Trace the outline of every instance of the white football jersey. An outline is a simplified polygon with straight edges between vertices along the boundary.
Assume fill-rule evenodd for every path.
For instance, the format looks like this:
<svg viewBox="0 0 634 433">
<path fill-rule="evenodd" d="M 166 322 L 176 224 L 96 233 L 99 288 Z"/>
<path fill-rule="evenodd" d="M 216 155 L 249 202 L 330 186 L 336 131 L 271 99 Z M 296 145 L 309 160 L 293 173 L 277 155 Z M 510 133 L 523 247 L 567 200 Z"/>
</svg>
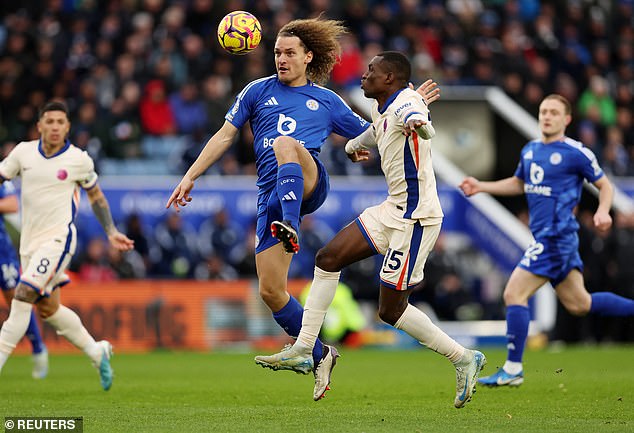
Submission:
<svg viewBox="0 0 634 433">
<path fill-rule="evenodd" d="M 53 240 L 62 242 L 67 252 L 73 255 L 76 244 L 76 230 L 73 221 L 79 206 L 80 194 L 79 188 L 89 189 L 96 185 L 97 179 L 93 161 L 89 155 L 69 142 L 55 155 L 46 158 L 39 140 L 20 142 L 0 164 L 0 175 L 4 179 L 11 179 L 17 176 L 21 176 L 21 211 L 22 227 L 20 243 L 20 255 L 29 257 L 45 242 Z"/>
<path fill-rule="evenodd" d="M 391 96 L 383 107 L 379 107 L 376 101 L 373 106 L 372 115 L 375 139 L 381 159 L 381 166 L 387 182 L 389 196 L 387 201 L 393 204 L 398 217 L 420 221 L 424 225 L 441 224 L 443 214 L 438 196 L 431 157 L 431 143 L 429 139 L 435 134 L 427 107 L 418 93 L 413 90 L 406 88 Z M 405 137 L 402 132 L 403 125 L 410 119 L 426 120 L 427 124 L 422 127 L 427 137 L 423 138 L 416 134 Z"/>
</svg>

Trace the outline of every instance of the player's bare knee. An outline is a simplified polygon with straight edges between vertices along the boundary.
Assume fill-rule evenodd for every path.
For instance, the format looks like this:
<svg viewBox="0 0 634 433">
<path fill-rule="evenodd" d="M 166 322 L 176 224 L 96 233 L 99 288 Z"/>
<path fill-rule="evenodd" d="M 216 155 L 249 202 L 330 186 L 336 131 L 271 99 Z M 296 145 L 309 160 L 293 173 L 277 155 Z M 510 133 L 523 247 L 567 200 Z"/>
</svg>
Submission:
<svg viewBox="0 0 634 433">
<path fill-rule="evenodd" d="M 389 306 L 379 305 L 379 316 L 381 320 L 390 325 L 393 326 L 395 325 L 403 313 L 403 311 L 399 310 Z"/>
<path fill-rule="evenodd" d="M 39 296 L 33 289 L 23 284 L 19 284 L 15 291 L 14 298 L 19 301 L 31 303 L 35 302 Z"/>
<path fill-rule="evenodd" d="M 571 314 L 575 316 L 584 316 L 588 314 L 590 310 L 590 304 L 586 305 L 586 303 L 584 302 L 572 302 L 574 303 L 570 303 L 564 304 L 564 305 L 567 311 Z"/>
<path fill-rule="evenodd" d="M 316 266 L 325 271 L 330 272 L 337 272 L 341 270 L 341 267 L 337 258 L 336 254 L 330 249 L 325 247 L 320 249 L 317 253 L 315 258 L 315 262 Z"/>
<path fill-rule="evenodd" d="M 36 304 L 37 308 L 37 312 L 40 319 L 45 320 L 52 316 L 59 308 L 59 305 L 41 304 Z"/>
<path fill-rule="evenodd" d="M 514 292 L 510 290 L 504 290 L 503 295 L 504 304 L 507 306 L 512 305 L 524 305 L 526 301 L 519 296 Z"/>
<path fill-rule="evenodd" d="M 276 138 L 273 142 L 272 147 L 274 151 L 276 157 L 279 162 L 283 163 L 293 161 L 298 161 L 299 157 L 296 149 L 297 141 L 290 137 L 285 136 L 281 136 Z"/>
<path fill-rule="evenodd" d="M 276 289 L 271 285 L 266 285 L 260 284 L 259 288 L 259 292 L 260 296 L 263 301 L 268 307 L 274 311 L 280 308 L 280 304 L 282 308 L 284 303 L 286 299 L 286 294 L 285 290 Z"/>
</svg>

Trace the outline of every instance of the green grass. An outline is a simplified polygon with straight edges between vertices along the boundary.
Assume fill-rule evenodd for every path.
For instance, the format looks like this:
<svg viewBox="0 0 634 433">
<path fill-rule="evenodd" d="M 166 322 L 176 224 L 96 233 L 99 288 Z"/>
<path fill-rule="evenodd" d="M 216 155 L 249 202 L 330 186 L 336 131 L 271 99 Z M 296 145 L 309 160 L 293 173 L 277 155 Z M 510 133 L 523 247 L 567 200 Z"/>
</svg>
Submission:
<svg viewBox="0 0 634 433">
<path fill-rule="evenodd" d="M 345 350 L 335 372 L 332 389 L 323 401 L 312 402 L 312 377 L 261 369 L 253 363 L 252 354 L 155 353 L 146 355 L 118 355 L 112 360 L 117 376 L 110 392 L 101 392 L 97 374 L 84 356 L 52 356 L 50 376 L 44 381 L 35 381 L 30 378 L 29 356 L 16 356 L 10 359 L 0 375 L 0 416 L 83 416 L 85 432 L 464 432 L 634 432 L 634 346 L 619 347 L 569 348 L 560 352 L 528 352 L 526 356 L 526 382 L 519 388 L 489 389 L 481 386 L 471 403 L 461 410 L 453 409 L 455 378 L 451 364 L 441 356 L 424 349 L 409 351 Z M 484 374 L 490 374 L 504 361 L 505 352 L 485 349 L 489 362 Z"/>
</svg>

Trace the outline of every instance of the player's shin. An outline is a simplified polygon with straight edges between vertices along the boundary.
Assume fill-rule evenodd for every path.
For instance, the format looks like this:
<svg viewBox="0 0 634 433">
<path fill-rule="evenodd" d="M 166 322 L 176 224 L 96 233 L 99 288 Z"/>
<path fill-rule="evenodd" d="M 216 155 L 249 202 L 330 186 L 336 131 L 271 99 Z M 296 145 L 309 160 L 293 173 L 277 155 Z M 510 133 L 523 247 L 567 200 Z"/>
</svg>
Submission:
<svg viewBox="0 0 634 433">
<path fill-rule="evenodd" d="M 465 348 L 459 344 L 434 324 L 427 315 L 410 304 L 408 304 L 405 310 L 393 327 L 404 331 L 432 350 L 445 356 L 454 364 L 461 360 L 465 352 Z"/>
<path fill-rule="evenodd" d="M 273 313 L 273 316 L 276 321 L 285 331 L 290 337 L 296 337 L 299 335 L 302 324 L 303 308 L 297 300 L 291 296 L 287 305 L 277 312 Z M 321 360 L 323 353 L 323 344 L 321 341 L 317 340 L 313 349 L 313 357 L 316 365 Z"/>
<path fill-rule="evenodd" d="M 332 302 L 339 282 L 340 272 L 328 272 L 323 270 L 316 266 L 314 270 L 314 277 L 309 294 L 305 303 L 302 323 L 302 327 L 295 344 L 296 348 L 307 352 L 312 350 L 318 337 L 322 325 L 328 308 Z"/>
<path fill-rule="evenodd" d="M 303 196 L 304 180 L 301 165 L 297 163 L 286 163 L 278 167 L 277 184 L 277 194 L 281 204 L 283 215 L 283 220 L 289 221 L 295 230 L 299 230 L 299 224 L 300 210 Z"/>
<path fill-rule="evenodd" d="M 102 353 L 96 342 L 83 325 L 78 315 L 70 309 L 61 304 L 58 310 L 52 315 L 45 319 L 57 332 L 57 334 L 62 336 L 82 351 L 96 363 L 99 363 Z"/>
<path fill-rule="evenodd" d="M 14 298 L 12 302 L 9 316 L 4 323 L 0 332 L 0 370 L 8 357 L 15 348 L 20 339 L 25 335 L 30 319 L 33 306 L 31 303 L 21 301 Z"/>
</svg>

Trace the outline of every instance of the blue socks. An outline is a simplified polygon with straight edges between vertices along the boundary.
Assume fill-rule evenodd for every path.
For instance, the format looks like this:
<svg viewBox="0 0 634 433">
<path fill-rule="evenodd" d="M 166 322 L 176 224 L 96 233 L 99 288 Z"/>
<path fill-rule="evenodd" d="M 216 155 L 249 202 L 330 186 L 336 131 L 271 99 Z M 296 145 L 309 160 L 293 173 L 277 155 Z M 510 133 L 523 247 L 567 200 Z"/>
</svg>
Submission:
<svg viewBox="0 0 634 433">
<path fill-rule="evenodd" d="M 597 292 L 591 294 L 591 306 L 590 313 L 591 313 L 603 316 L 634 316 L 634 300 L 623 297 L 610 292 Z"/>
<path fill-rule="evenodd" d="M 35 354 L 41 353 L 44 349 L 44 345 L 42 339 L 37 322 L 34 311 L 31 311 L 31 316 L 29 324 L 25 335 L 32 344 L 32 353 Z"/>
<path fill-rule="evenodd" d="M 300 210 L 303 196 L 304 180 L 301 165 L 297 163 L 286 163 L 278 167 L 277 178 L 277 194 L 281 204 L 283 215 L 283 220 L 288 220 L 297 231 L 299 224 Z"/>
<path fill-rule="evenodd" d="M 507 332 L 507 338 L 508 360 L 514 362 L 522 362 L 523 353 L 528 333 L 530 318 L 530 312 L 528 307 L 519 305 L 509 305 L 506 310 Z"/>
<path fill-rule="evenodd" d="M 276 321 L 284 330 L 287 334 L 293 337 L 297 337 L 301 329 L 303 313 L 304 310 L 302 306 L 296 299 L 291 296 L 289 302 L 282 309 L 272 314 Z M 323 354 L 323 343 L 318 339 L 317 339 L 312 353 L 315 367 L 321 361 Z"/>
</svg>

